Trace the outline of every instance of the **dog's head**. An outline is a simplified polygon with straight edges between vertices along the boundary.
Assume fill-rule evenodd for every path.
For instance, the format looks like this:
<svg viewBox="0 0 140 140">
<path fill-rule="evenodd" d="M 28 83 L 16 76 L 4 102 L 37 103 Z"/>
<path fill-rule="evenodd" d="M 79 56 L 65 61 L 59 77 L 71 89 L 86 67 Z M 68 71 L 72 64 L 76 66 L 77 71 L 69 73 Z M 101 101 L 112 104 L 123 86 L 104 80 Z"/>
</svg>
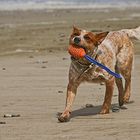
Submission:
<svg viewBox="0 0 140 140">
<path fill-rule="evenodd" d="M 69 40 L 70 45 L 74 45 L 74 46 L 83 48 L 85 50 L 86 54 L 90 54 L 90 53 L 94 52 L 95 48 L 97 48 L 99 44 L 101 44 L 103 40 L 104 40 L 108 33 L 109 32 L 104 32 L 96 34 L 92 33 L 94 32 L 89 32 L 85 30 L 78 29 L 77 27 L 73 26 L 73 30 Z"/>
</svg>

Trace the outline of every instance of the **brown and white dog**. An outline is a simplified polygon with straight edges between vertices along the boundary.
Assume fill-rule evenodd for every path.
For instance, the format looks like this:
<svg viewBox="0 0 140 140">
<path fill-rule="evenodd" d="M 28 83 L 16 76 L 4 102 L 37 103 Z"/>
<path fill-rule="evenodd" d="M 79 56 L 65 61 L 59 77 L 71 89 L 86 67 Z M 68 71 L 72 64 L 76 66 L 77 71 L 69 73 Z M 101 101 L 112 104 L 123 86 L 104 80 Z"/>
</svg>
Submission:
<svg viewBox="0 0 140 140">
<path fill-rule="evenodd" d="M 133 44 L 130 39 L 133 38 L 140 40 L 140 27 L 139 27 L 135 29 L 126 29 L 118 31 L 106 32 L 101 33 L 97 34 L 83 30 L 73 27 L 73 31 L 70 37 L 70 45 L 75 45 L 76 47 L 80 47 L 84 48 L 85 52 L 90 56 L 109 68 L 119 74 L 121 74 L 125 81 L 125 87 L 123 87 L 122 79 L 117 79 L 101 68 L 97 66 L 93 65 L 83 58 L 79 59 L 72 57 L 71 58 L 72 61 L 71 64 L 69 72 L 69 81 L 67 89 L 66 106 L 64 112 L 57 118 L 61 122 L 65 122 L 69 120 L 70 116 L 72 110 L 71 110 L 74 99 L 75 98 L 78 86 L 83 82 L 88 82 L 99 83 L 104 82 L 106 87 L 105 96 L 101 111 L 100 113 L 103 114 L 109 113 L 109 109 L 110 109 L 114 86 L 115 81 L 118 88 L 118 98 L 119 104 L 121 107 L 124 103 L 129 102 L 129 100 L 131 92 L 131 75 L 133 59 Z"/>
</svg>

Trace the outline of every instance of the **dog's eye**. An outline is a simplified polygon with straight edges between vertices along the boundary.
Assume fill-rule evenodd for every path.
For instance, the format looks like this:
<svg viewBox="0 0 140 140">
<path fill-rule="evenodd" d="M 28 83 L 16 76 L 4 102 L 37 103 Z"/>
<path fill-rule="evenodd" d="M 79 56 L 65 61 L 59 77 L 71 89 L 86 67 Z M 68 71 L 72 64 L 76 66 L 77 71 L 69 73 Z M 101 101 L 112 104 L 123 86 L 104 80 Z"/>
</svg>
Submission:
<svg viewBox="0 0 140 140">
<path fill-rule="evenodd" d="M 77 33 L 72 34 L 75 36 L 79 36 L 81 34 Z"/>
<path fill-rule="evenodd" d="M 90 37 L 86 35 L 85 37 L 84 35 L 84 39 L 88 41 L 90 40 Z"/>
</svg>

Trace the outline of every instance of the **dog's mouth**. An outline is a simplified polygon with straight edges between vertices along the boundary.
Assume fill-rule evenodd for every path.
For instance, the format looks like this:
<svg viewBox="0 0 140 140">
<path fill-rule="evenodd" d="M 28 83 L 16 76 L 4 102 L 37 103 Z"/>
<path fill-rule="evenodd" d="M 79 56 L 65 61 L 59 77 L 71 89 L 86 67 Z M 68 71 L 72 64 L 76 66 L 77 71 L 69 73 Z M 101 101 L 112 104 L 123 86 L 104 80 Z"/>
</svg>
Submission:
<svg viewBox="0 0 140 140">
<path fill-rule="evenodd" d="M 86 53 L 87 53 L 87 50 L 85 46 L 79 46 L 79 48 L 83 48 Z"/>
<path fill-rule="evenodd" d="M 88 51 L 87 51 L 86 47 L 81 45 L 77 45 L 73 43 L 69 44 L 78 50 L 77 51 L 79 50 L 80 52 L 80 49 L 83 49 L 86 55 Z M 84 56 L 83 58 L 78 56 L 75 56 L 75 54 L 73 55 L 71 55 L 71 59 L 74 60 L 78 60 L 83 61 L 84 60 Z"/>
<path fill-rule="evenodd" d="M 81 45 L 78 45 L 73 43 L 73 44 L 70 45 L 74 45 L 75 48 L 80 48 L 84 49 L 85 53 L 87 54 L 88 51 L 86 47 Z"/>
</svg>

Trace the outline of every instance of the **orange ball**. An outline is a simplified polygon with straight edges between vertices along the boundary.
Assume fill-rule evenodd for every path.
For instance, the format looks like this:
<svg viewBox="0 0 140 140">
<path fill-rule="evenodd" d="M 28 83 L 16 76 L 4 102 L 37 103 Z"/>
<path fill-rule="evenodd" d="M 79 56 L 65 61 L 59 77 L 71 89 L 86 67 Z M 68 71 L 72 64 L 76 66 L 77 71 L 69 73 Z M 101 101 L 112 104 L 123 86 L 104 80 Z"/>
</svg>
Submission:
<svg viewBox="0 0 140 140">
<path fill-rule="evenodd" d="M 75 47 L 72 45 L 70 45 L 68 49 L 68 51 L 70 54 L 71 55 L 76 58 L 83 58 L 86 54 L 84 49 L 83 48 L 79 48 Z"/>
</svg>

